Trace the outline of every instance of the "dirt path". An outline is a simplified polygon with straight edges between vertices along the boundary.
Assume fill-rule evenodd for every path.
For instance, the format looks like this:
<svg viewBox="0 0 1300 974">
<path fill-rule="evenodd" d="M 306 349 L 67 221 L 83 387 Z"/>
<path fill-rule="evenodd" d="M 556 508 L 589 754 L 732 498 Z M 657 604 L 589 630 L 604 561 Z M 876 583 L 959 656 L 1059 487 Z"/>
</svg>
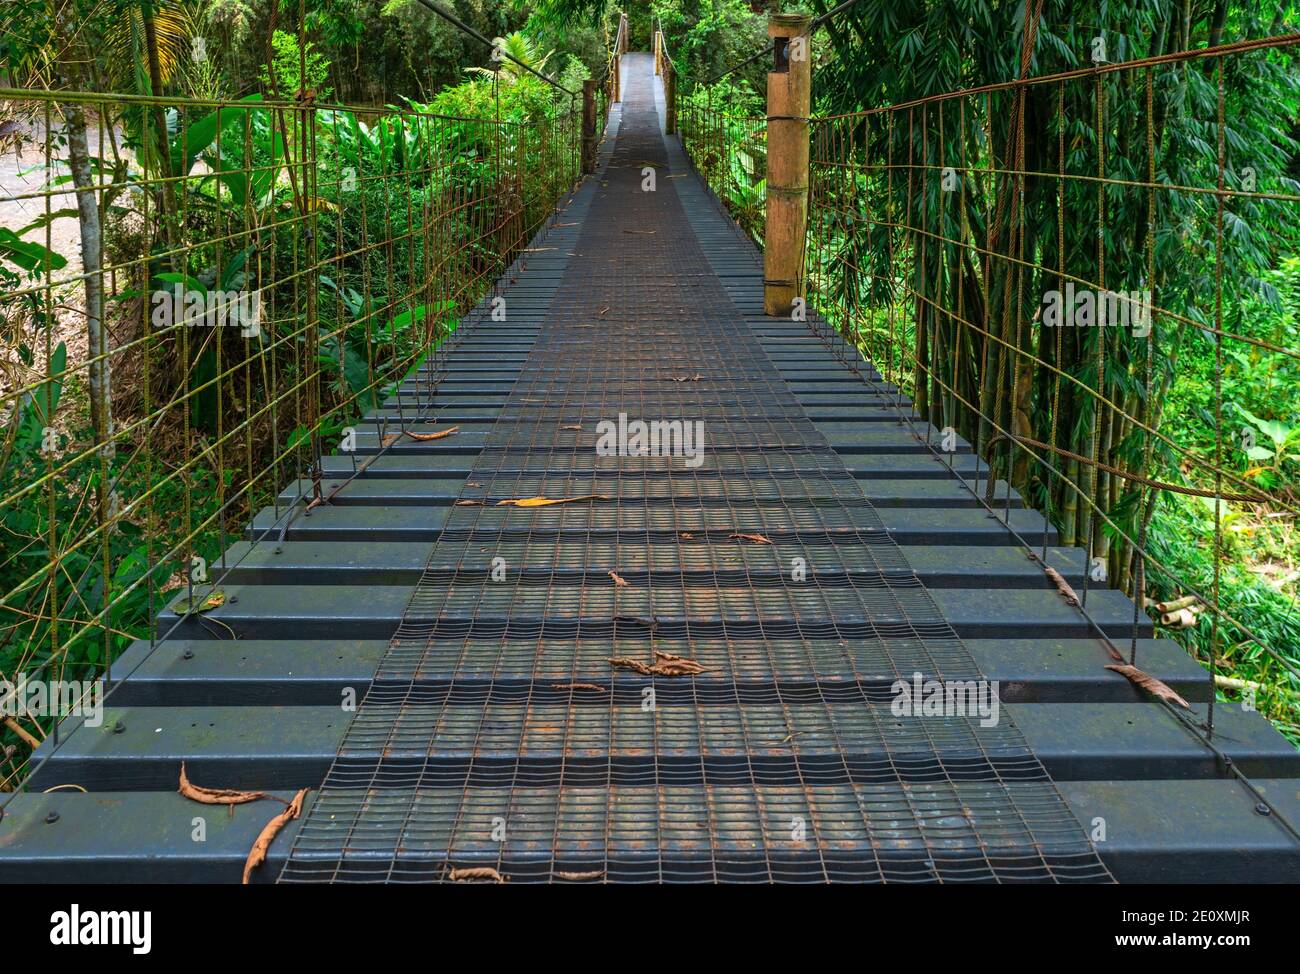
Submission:
<svg viewBox="0 0 1300 974">
<path fill-rule="evenodd" d="M 66 142 L 58 137 L 61 129 L 55 128 L 56 141 L 48 169 L 46 162 L 46 142 L 43 122 L 20 124 L 20 129 L 6 137 L 0 159 L 0 226 L 17 233 L 47 213 L 77 209 L 76 193 L 63 185 L 54 187 L 46 199 L 45 190 L 50 181 L 68 172 Z M 38 228 L 22 235 L 24 239 L 46 246 L 67 260 L 67 265 L 54 273 L 52 292 L 56 321 L 51 345 L 66 344 L 69 365 L 86 362 L 88 348 L 84 326 L 82 288 L 75 278 L 83 272 L 79 224 L 75 215 L 52 219 L 48 231 Z M 5 321 L 0 341 L 0 396 L 15 387 L 32 381 L 44 373 L 44 335 L 34 333 L 29 321 Z M 37 360 L 30 366 L 22 366 L 18 358 L 18 342 L 25 342 L 34 352 Z M 100 133 L 92 120 L 88 141 L 92 155 L 100 152 Z"/>
</svg>

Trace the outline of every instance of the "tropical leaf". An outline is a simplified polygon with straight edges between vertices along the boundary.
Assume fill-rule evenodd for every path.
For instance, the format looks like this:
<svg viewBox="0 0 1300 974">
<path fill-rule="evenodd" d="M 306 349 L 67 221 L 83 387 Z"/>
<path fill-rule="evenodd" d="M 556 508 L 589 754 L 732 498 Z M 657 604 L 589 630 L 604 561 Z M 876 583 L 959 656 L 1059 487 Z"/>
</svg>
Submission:
<svg viewBox="0 0 1300 974">
<path fill-rule="evenodd" d="M 8 229 L 0 228 L 0 259 L 6 259 L 24 270 L 43 273 L 47 270 L 57 270 L 66 266 L 67 260 L 60 255 L 35 242 L 21 240 L 18 235 Z"/>
<path fill-rule="evenodd" d="M 213 111 L 201 117 L 173 137 L 170 146 L 170 152 L 173 175 L 183 175 L 188 173 L 199 156 L 212 145 L 220 133 L 226 131 L 232 124 L 243 119 L 248 113 L 248 104 L 262 102 L 262 96 L 256 93 L 240 99 L 238 104 Z"/>
<path fill-rule="evenodd" d="M 147 85 L 148 67 L 137 61 L 146 49 L 143 13 L 143 4 L 124 5 L 123 15 L 104 39 L 106 60 L 110 73 L 110 81 L 119 88 L 139 87 L 135 79 L 142 77 Z M 179 0 L 152 0 L 151 4 L 161 80 L 165 84 L 172 80 L 189 51 L 196 27 L 189 12 Z M 139 94 L 160 94 L 139 90 Z"/>
</svg>

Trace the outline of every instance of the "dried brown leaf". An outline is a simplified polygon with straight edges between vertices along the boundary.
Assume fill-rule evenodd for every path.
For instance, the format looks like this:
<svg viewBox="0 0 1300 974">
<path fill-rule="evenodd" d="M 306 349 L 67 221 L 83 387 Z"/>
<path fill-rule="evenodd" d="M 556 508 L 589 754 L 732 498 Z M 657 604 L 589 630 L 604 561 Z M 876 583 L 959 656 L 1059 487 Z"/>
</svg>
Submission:
<svg viewBox="0 0 1300 974">
<path fill-rule="evenodd" d="M 483 506 L 484 504 L 483 500 L 467 499 L 461 499 L 456 501 L 454 506 Z"/>
<path fill-rule="evenodd" d="M 563 431 L 580 431 L 583 427 L 579 424 L 575 424 L 573 425 L 564 425 L 559 428 Z"/>
<path fill-rule="evenodd" d="M 626 580 L 616 573 L 616 572 L 612 570 L 607 573 L 612 579 L 616 587 L 626 587 L 630 584 Z"/>
<path fill-rule="evenodd" d="M 654 655 L 657 661 L 654 666 L 680 669 L 684 672 L 703 672 L 707 670 L 698 661 L 682 656 L 658 650 L 654 650 Z"/>
<path fill-rule="evenodd" d="M 1146 673 L 1137 667 L 1126 664 L 1109 664 L 1104 668 L 1120 673 L 1140 688 L 1162 700 L 1178 704 L 1186 709 L 1191 709 L 1187 701 L 1162 681 Z"/>
<path fill-rule="evenodd" d="M 400 438 L 401 434 L 399 433 L 394 433 L 384 436 L 381 440 L 381 447 L 388 447 L 394 444 Z"/>
<path fill-rule="evenodd" d="M 656 662 L 650 665 L 629 657 L 608 658 L 608 661 L 612 667 L 629 669 L 642 675 L 663 676 L 667 677 L 699 674 L 708 671 L 698 661 L 668 653 L 655 651 Z"/>
<path fill-rule="evenodd" d="M 729 539 L 746 540 L 754 543 L 770 545 L 774 543 L 770 540 L 761 534 L 734 533 L 729 535 Z"/>
<path fill-rule="evenodd" d="M 1066 580 L 1057 570 L 1052 567 L 1047 565 L 1043 565 L 1043 570 L 1048 577 L 1054 584 L 1067 603 L 1071 605 L 1079 605 L 1079 598 Z"/>
<path fill-rule="evenodd" d="M 185 762 L 182 762 L 180 773 L 178 790 L 181 795 L 192 800 L 207 804 L 216 804 L 235 805 L 262 799 L 268 797 L 264 791 L 242 791 L 234 789 L 215 789 L 194 785 L 187 777 Z"/>
<path fill-rule="evenodd" d="M 418 441 L 429 441 L 438 440 L 454 434 L 458 431 L 459 427 L 455 426 L 447 429 L 430 433 L 417 433 L 408 430 L 404 432 L 406 436 Z"/>
<path fill-rule="evenodd" d="M 558 879 L 577 882 L 594 880 L 602 878 L 606 874 L 602 871 L 598 870 L 596 871 L 583 872 L 565 871 L 557 871 L 555 874 Z"/>
<path fill-rule="evenodd" d="M 606 688 L 597 684 L 591 683 L 558 683 L 551 685 L 551 688 L 557 690 L 586 690 L 598 692 L 606 692 Z"/>
<path fill-rule="evenodd" d="M 272 842 L 276 836 L 288 822 L 297 819 L 301 813 L 303 802 L 310 789 L 304 788 L 297 792 L 294 798 L 282 812 L 270 820 L 258 835 L 246 860 L 241 883 L 248 885 L 252 871 L 264 862 Z"/>
<path fill-rule="evenodd" d="M 506 881 L 496 868 L 489 867 L 468 867 L 464 868 L 451 868 L 446 877 L 453 882 L 487 881 L 500 884 Z"/>
</svg>

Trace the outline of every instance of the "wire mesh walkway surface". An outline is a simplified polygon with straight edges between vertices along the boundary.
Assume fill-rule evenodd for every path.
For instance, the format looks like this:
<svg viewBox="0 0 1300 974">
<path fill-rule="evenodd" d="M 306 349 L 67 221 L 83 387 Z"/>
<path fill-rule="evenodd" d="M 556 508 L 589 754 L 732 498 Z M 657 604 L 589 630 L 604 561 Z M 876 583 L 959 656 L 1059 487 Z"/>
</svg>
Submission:
<svg viewBox="0 0 1300 974">
<path fill-rule="evenodd" d="M 1096 633 L 952 473 L 976 470 L 967 445 L 945 466 L 892 408 L 899 396 L 867 367 L 844 368 L 843 347 L 800 322 L 763 318 L 761 265 L 662 131 L 649 54 L 624 58 L 625 102 L 613 112 L 597 169 L 507 277 L 509 285 L 357 435 L 360 451 L 382 454 L 273 544 L 241 542 L 229 603 L 210 614 L 241 636 L 235 644 L 196 624 L 133 665 L 101 730 L 66 735 L 33 787 L 75 782 L 112 797 L 111 813 L 91 795 L 30 795 L 0 823 L 0 877 L 234 879 L 265 815 L 212 816 L 206 843 L 187 842 L 195 807 L 171 792 L 181 760 L 200 784 L 265 789 L 319 788 L 273 847 L 265 876 L 291 882 L 498 878 L 522 881 L 1106 881 L 1118 879 L 1281 879 L 1298 869 L 1295 842 L 1179 723 L 1113 672 Z M 1256 714 L 1226 714 L 1220 745 L 1288 815 L 1297 812 L 1297 753 Z M 1011 495 L 1004 516 L 1069 580 L 1081 577 L 1083 559 Z M 1146 666 L 1204 710 L 1200 668 L 1145 629 Z M 1107 590 L 1093 592 L 1091 615 L 1128 626 L 1132 603 Z M 54 804 L 79 827 L 56 840 L 47 819 Z M 347 478 L 355 459 L 326 458 L 325 478 Z M 949 694 L 947 711 L 926 710 L 931 680 Z M 915 712 L 897 705 L 915 687 Z M 361 692 L 355 712 L 338 705 Z"/>
<path fill-rule="evenodd" d="M 1106 875 L 1081 828 L 1010 721 L 896 719 L 868 688 L 913 675 L 975 681 L 981 675 L 828 443 L 804 412 L 711 270 L 672 186 L 646 59 L 631 59 L 618 142 L 587 207 L 573 253 L 546 274 L 555 286 L 526 305 L 541 327 L 455 506 L 289 860 L 284 879 L 416 879 L 483 865 L 515 880 L 587 875 L 613 880 L 971 878 L 1092 878 Z M 500 502 L 540 496 L 571 503 L 522 508 Z M 790 580 L 799 558 L 807 563 L 806 580 Z"/>
</svg>

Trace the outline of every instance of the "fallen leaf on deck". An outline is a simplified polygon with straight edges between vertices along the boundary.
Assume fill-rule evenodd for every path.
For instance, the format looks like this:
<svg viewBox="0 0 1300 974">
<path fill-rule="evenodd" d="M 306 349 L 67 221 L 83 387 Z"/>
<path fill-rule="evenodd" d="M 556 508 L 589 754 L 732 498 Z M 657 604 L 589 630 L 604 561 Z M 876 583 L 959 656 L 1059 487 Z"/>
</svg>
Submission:
<svg viewBox="0 0 1300 974">
<path fill-rule="evenodd" d="M 493 867 L 469 867 L 467 868 L 451 868 L 446 877 L 452 882 L 485 881 L 496 883 L 505 883 L 505 878 Z"/>
<path fill-rule="evenodd" d="M 564 871 L 557 871 L 555 874 L 557 878 L 568 881 L 587 881 L 601 878 L 605 875 L 603 871 L 578 872 Z"/>
<path fill-rule="evenodd" d="M 242 880 L 243 885 L 248 885 L 252 871 L 265 861 L 270 846 L 275 837 L 288 822 L 297 819 L 301 813 L 303 801 L 309 789 L 303 788 L 297 792 L 294 798 L 283 811 L 268 822 L 256 839 L 245 863 Z"/>
<path fill-rule="evenodd" d="M 1107 664 L 1105 668 L 1120 673 L 1137 686 L 1160 699 L 1171 702 L 1176 703 L 1186 709 L 1191 709 L 1187 701 L 1162 681 L 1146 673 L 1135 666 L 1124 664 Z"/>
<path fill-rule="evenodd" d="M 629 585 L 629 583 L 615 572 L 611 570 L 607 573 L 613 580 L 616 587 L 625 587 Z"/>
<path fill-rule="evenodd" d="M 484 506 L 484 502 L 481 500 L 467 499 L 461 499 L 456 501 L 454 506 Z"/>
<path fill-rule="evenodd" d="M 599 500 L 608 500 L 608 496 L 597 494 L 591 494 L 569 498 L 556 498 L 536 497 L 516 499 L 507 499 L 498 501 L 496 506 L 513 506 L 527 508 Z"/>
<path fill-rule="evenodd" d="M 756 543 L 770 545 L 774 543 L 772 541 L 761 534 L 755 534 L 736 533 L 729 535 L 729 539 L 734 539 L 750 541 Z"/>
<path fill-rule="evenodd" d="M 589 683 L 559 683 L 550 685 L 553 690 L 588 690 L 598 692 L 605 692 L 606 688 L 597 684 Z"/>
<path fill-rule="evenodd" d="M 694 675 L 708 671 L 698 661 L 677 655 L 656 650 L 654 654 L 657 662 L 648 665 L 638 660 L 628 657 L 609 658 L 608 661 L 612 667 L 630 669 L 642 675 L 670 676 Z"/>
<path fill-rule="evenodd" d="M 189 597 L 182 597 L 173 602 L 170 607 L 173 612 L 183 616 L 210 611 L 225 604 L 226 598 L 225 593 L 221 590 L 214 590 L 206 596 L 193 600 L 199 603 L 195 606 Z"/>
<path fill-rule="evenodd" d="M 258 800 L 269 797 L 265 792 L 257 791 L 252 792 L 232 789 L 213 789 L 195 785 L 189 781 L 186 772 L 186 763 L 182 762 L 178 791 L 182 796 L 201 803 L 233 805 Z"/>
<path fill-rule="evenodd" d="M 1079 600 L 1075 592 L 1063 576 L 1054 568 L 1047 565 L 1043 565 L 1044 572 L 1055 585 L 1057 589 L 1069 605 L 1079 605 Z"/>
<path fill-rule="evenodd" d="M 561 430 L 568 431 L 578 431 L 582 430 L 582 426 L 579 423 L 574 425 L 565 425 L 560 427 Z"/>
<path fill-rule="evenodd" d="M 458 426 L 431 433 L 417 433 L 410 431 L 404 431 L 405 435 L 417 441 L 429 441 L 441 439 L 454 434 L 458 431 Z"/>
<path fill-rule="evenodd" d="M 399 433 L 385 435 L 381 440 L 381 447 L 386 447 L 390 446 L 400 438 L 401 434 Z"/>
</svg>

